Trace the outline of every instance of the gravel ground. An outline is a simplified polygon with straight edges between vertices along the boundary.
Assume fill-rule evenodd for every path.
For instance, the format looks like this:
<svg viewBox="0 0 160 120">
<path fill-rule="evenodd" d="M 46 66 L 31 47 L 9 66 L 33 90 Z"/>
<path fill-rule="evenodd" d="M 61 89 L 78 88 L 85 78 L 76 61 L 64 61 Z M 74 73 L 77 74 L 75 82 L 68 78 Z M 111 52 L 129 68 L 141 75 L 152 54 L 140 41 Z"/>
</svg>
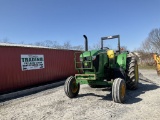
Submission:
<svg viewBox="0 0 160 120">
<path fill-rule="evenodd" d="M 90 87 L 86 85 L 81 85 L 80 93 L 78 97 L 73 99 L 69 99 L 65 94 L 62 86 L 56 88 L 50 89 L 34 94 L 14 99 L 4 102 L 0 102 L 0 120 L 42 120 L 85 120 L 83 119 L 90 120 L 109 120 L 107 119 L 116 120 L 155 120 L 159 120 L 160 118 L 160 77 L 158 77 L 155 70 L 140 70 L 140 81 L 138 90 L 131 91 L 127 90 L 126 100 L 124 104 L 114 103 L 112 99 L 110 90 L 106 88 L 99 88 L 95 89 Z"/>
</svg>

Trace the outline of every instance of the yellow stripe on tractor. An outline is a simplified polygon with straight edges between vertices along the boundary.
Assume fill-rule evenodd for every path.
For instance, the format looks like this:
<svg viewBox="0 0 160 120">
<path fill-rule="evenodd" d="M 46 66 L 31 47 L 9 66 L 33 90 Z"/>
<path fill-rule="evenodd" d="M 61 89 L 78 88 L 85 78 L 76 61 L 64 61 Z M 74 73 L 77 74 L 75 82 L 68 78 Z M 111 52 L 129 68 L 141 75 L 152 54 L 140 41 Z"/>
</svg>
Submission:
<svg viewBox="0 0 160 120">
<path fill-rule="evenodd" d="M 154 59 L 156 64 L 157 75 L 159 75 L 160 77 L 160 56 L 158 54 L 154 53 L 153 56 Z"/>
</svg>

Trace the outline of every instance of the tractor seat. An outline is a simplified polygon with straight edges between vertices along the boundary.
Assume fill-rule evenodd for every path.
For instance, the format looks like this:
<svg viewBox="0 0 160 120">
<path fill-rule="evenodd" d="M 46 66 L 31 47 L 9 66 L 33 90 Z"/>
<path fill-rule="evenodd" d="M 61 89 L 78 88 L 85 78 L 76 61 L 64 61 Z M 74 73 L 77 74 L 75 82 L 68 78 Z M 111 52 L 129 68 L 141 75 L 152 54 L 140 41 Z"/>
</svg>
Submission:
<svg viewBox="0 0 160 120">
<path fill-rule="evenodd" d="M 114 50 L 107 50 L 107 54 L 109 59 L 113 59 L 114 57 Z"/>
</svg>

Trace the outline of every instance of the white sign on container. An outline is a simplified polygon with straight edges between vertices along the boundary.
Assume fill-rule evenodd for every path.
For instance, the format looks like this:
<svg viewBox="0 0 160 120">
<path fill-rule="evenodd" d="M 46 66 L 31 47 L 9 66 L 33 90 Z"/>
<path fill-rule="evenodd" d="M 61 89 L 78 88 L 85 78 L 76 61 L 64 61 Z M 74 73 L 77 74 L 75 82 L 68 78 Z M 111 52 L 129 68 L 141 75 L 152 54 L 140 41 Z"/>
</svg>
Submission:
<svg viewBox="0 0 160 120">
<path fill-rule="evenodd" d="M 27 54 L 22 54 L 21 57 L 21 67 L 22 71 L 28 70 L 43 69 L 44 67 L 44 55 L 34 55 L 30 54 L 26 55 Z"/>
</svg>

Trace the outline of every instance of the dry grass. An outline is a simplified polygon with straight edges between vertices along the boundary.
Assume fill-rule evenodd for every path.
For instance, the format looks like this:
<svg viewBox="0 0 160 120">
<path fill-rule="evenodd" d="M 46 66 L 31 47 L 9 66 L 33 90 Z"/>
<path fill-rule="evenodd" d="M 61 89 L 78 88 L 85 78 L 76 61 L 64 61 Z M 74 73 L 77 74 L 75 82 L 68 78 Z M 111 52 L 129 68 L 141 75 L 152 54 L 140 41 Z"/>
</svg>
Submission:
<svg viewBox="0 0 160 120">
<path fill-rule="evenodd" d="M 156 70 L 156 67 L 154 66 L 142 65 L 144 66 L 140 65 L 139 64 L 139 69 L 152 69 Z"/>
</svg>

